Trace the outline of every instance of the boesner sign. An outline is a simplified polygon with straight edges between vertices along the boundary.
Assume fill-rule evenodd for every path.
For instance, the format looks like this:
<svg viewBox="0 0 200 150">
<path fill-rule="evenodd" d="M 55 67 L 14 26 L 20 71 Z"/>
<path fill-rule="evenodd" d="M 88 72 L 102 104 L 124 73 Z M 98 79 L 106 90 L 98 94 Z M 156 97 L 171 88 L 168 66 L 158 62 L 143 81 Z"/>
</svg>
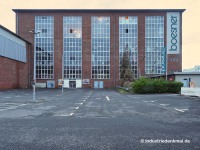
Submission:
<svg viewBox="0 0 200 150">
<path fill-rule="evenodd" d="M 179 54 L 180 50 L 180 45 L 179 47 L 180 43 L 180 13 L 178 12 L 168 12 L 167 15 L 167 53 L 170 54 Z"/>
</svg>

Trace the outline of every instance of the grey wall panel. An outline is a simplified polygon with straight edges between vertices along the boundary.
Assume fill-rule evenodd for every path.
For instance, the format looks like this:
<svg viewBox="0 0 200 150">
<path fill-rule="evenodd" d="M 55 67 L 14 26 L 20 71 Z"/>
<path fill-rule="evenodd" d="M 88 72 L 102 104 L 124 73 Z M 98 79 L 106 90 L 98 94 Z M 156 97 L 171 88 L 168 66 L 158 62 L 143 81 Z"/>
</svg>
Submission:
<svg viewBox="0 0 200 150">
<path fill-rule="evenodd" d="M 24 44 L 19 43 L 19 41 L 15 42 L 14 40 L 7 39 L 9 38 L 2 35 L 0 35 L 0 55 L 6 57 L 16 60 L 23 62 L 26 62 L 26 49 L 25 45 L 26 45 L 24 41 Z"/>
</svg>

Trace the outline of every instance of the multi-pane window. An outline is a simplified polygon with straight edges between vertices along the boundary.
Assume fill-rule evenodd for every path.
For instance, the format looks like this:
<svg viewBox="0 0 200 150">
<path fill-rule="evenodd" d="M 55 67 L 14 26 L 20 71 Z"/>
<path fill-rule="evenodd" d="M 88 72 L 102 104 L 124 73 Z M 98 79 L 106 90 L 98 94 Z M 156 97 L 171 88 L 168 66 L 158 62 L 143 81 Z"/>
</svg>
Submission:
<svg viewBox="0 0 200 150">
<path fill-rule="evenodd" d="M 54 77 L 54 18 L 51 16 L 36 16 L 35 19 L 35 32 L 40 32 L 37 34 L 35 34 L 36 50 L 36 78 L 39 79 L 53 79 Z"/>
<path fill-rule="evenodd" d="M 81 79 L 82 77 L 82 17 L 75 16 L 72 16 L 68 17 L 63 17 L 63 27 L 64 53 L 64 78 L 69 79 Z"/>
<path fill-rule="evenodd" d="M 145 73 L 150 75 L 151 74 L 162 74 L 162 60 L 161 58 L 162 50 L 164 50 L 164 17 L 162 16 L 147 16 L 145 19 Z"/>
<path fill-rule="evenodd" d="M 133 16 L 121 16 L 123 17 L 119 17 L 119 58 L 120 64 L 121 66 L 123 56 L 123 52 L 126 50 L 129 50 L 129 54 L 131 67 L 134 75 L 134 78 L 137 78 L 138 72 L 138 21 L 137 17 Z"/>
<path fill-rule="evenodd" d="M 110 77 L 110 17 L 104 17 L 101 16 L 97 17 L 92 17 L 91 19 L 91 23 L 92 29 L 91 27 L 92 37 L 92 79 L 109 79 Z"/>
</svg>

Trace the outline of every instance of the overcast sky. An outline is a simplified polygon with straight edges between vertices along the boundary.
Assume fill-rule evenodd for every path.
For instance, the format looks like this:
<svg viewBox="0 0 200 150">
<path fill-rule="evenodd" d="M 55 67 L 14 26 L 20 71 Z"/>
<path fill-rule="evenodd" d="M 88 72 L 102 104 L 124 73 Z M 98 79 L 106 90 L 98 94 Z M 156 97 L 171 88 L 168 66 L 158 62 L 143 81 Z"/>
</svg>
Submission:
<svg viewBox="0 0 200 150">
<path fill-rule="evenodd" d="M 11 9 L 32 9 L 30 8 L 37 9 L 77 9 L 81 8 L 84 9 L 187 9 L 183 14 L 183 31 L 182 29 L 183 35 L 183 69 L 190 68 L 194 67 L 196 65 L 200 65 L 200 7 L 200 0 L 0 0 L 0 24 L 4 26 L 14 32 L 15 32 L 15 14 Z"/>
</svg>

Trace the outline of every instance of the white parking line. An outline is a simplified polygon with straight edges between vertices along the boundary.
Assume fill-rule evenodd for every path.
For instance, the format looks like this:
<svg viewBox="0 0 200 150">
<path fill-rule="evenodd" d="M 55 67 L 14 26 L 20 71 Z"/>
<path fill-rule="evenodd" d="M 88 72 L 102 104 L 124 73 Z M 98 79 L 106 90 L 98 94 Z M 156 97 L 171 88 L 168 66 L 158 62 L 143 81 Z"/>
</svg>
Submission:
<svg viewBox="0 0 200 150">
<path fill-rule="evenodd" d="M 107 95 L 106 98 L 109 102 L 110 100 L 108 96 Z"/>
<path fill-rule="evenodd" d="M 74 104 L 82 105 L 84 103 L 76 103 Z"/>
<path fill-rule="evenodd" d="M 10 97 L 4 97 L 7 98 L 12 98 Z"/>
<path fill-rule="evenodd" d="M 70 116 L 71 116 L 75 113 L 71 113 Z"/>
<path fill-rule="evenodd" d="M 21 106 L 28 105 L 26 104 L 22 104 L 20 105 L 9 107 L 5 109 L 0 110 L 0 111 L 4 111 L 14 109 Z"/>
<path fill-rule="evenodd" d="M 189 109 L 179 109 L 175 108 L 175 110 L 182 112 L 184 112 L 188 110 Z"/>
<path fill-rule="evenodd" d="M 15 97 L 23 97 L 19 95 L 18 95 Z"/>
<path fill-rule="evenodd" d="M 168 104 L 159 104 L 162 106 L 166 106 L 170 104 Z"/>
<path fill-rule="evenodd" d="M 76 110 L 80 108 L 78 107 L 76 107 Z"/>
</svg>

